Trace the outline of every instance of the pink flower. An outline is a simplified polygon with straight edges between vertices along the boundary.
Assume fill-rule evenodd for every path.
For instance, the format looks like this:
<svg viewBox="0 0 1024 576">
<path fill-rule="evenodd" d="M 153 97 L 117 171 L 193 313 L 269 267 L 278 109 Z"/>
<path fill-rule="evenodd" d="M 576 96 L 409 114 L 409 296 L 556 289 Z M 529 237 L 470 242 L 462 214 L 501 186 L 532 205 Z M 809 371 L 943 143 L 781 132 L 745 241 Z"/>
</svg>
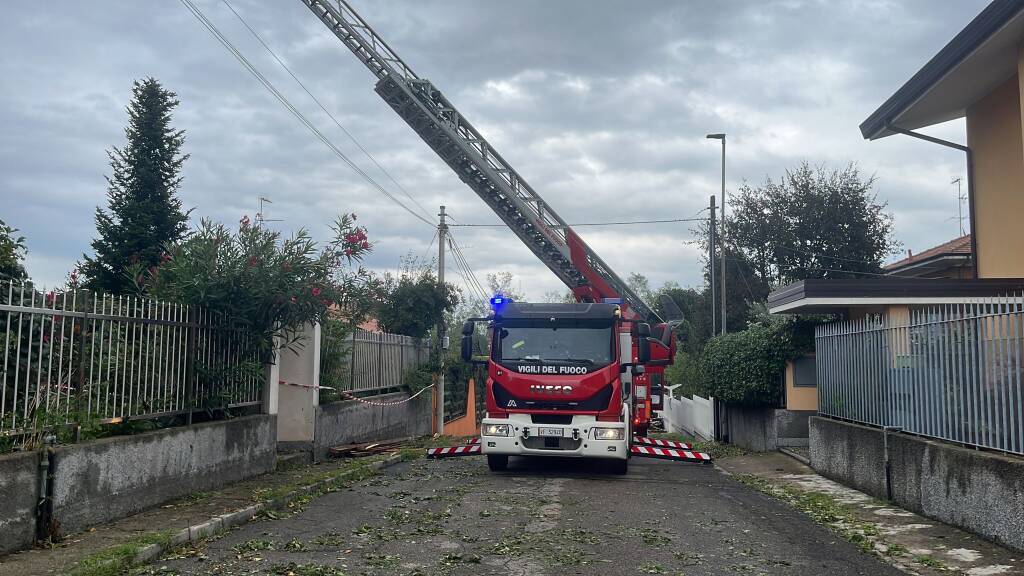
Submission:
<svg viewBox="0 0 1024 576">
<path fill-rule="evenodd" d="M 240 227 L 245 228 L 249 226 L 250 224 L 250 220 L 248 216 L 249 215 L 245 215 L 239 220 Z"/>
<path fill-rule="evenodd" d="M 366 249 L 370 248 L 369 247 L 369 245 L 368 241 L 364 240 L 361 244 L 361 248 Z"/>
<path fill-rule="evenodd" d="M 346 256 L 350 256 L 354 253 L 353 252 L 352 248 L 347 248 L 343 251 Z"/>
<path fill-rule="evenodd" d="M 251 256 L 248 260 L 248 265 L 249 267 L 253 267 L 257 265 L 258 261 L 257 257 L 255 256 Z"/>
<path fill-rule="evenodd" d="M 314 297 L 318 297 L 321 293 L 321 289 L 317 287 L 312 287 L 311 292 Z"/>
<path fill-rule="evenodd" d="M 297 301 L 296 296 L 295 298 L 294 296 L 290 298 L 291 303 L 295 304 Z"/>
</svg>

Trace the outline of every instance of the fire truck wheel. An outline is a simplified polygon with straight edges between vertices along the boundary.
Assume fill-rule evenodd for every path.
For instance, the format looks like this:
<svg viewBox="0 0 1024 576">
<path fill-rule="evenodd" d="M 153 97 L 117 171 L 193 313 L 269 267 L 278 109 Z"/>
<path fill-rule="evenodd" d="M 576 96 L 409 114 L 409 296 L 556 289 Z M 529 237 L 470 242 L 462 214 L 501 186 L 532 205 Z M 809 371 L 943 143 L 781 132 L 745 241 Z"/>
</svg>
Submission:
<svg viewBox="0 0 1024 576">
<path fill-rule="evenodd" d="M 611 467 L 613 474 L 620 475 L 625 475 L 628 473 L 629 459 L 613 460 Z"/>
<path fill-rule="evenodd" d="M 488 466 L 491 471 L 503 471 L 507 469 L 508 463 L 508 455 L 503 455 L 487 454 L 487 460 Z"/>
</svg>

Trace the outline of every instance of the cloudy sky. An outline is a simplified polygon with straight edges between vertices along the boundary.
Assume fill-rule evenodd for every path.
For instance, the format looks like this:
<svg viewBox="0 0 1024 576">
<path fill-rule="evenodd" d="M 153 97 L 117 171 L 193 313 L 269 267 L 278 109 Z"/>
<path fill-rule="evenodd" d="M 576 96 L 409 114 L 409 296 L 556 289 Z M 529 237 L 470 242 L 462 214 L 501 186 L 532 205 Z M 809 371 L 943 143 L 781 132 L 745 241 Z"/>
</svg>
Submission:
<svg viewBox="0 0 1024 576">
<path fill-rule="evenodd" d="M 878 178 L 877 193 L 895 215 L 898 240 L 918 251 L 958 235 L 956 188 L 949 181 L 964 174 L 962 154 L 901 136 L 865 143 L 857 129 L 860 123 L 985 6 L 984 0 L 789 0 L 740 2 L 568 0 L 558 1 L 352 0 L 353 4 L 417 73 L 432 80 L 568 223 L 691 217 L 719 188 L 719 148 L 705 133 L 728 133 L 728 188 L 777 176 L 802 160 L 839 168 L 852 160 Z M 186 130 L 188 160 L 181 196 L 194 215 L 229 222 L 256 213 L 259 196 L 273 199 L 266 216 L 285 232 L 304 227 L 323 239 L 334 213 L 356 211 L 377 245 L 369 266 L 394 270 L 403 254 L 427 254 L 434 231 L 376 191 L 290 116 L 179 3 L 171 0 L 18 2 L 7 5 L 0 29 L 0 217 L 27 236 L 30 275 L 50 285 L 61 281 L 94 237 L 93 209 L 105 201 L 106 148 L 122 144 L 131 80 L 152 75 L 180 96 L 175 125 Z M 229 0 L 335 116 L 433 217 L 441 203 L 460 223 L 493 223 L 499 220 L 373 92 L 373 77 L 299 1 Z M 702 274 L 688 223 L 586 228 L 578 231 L 621 276 L 641 271 L 656 285 L 669 281 L 696 286 Z M 219 0 L 196 2 L 225 35 L 347 155 L 414 210 L 420 210 L 327 118 Z M 511 270 L 522 290 L 535 299 L 562 286 L 507 229 L 458 227 L 453 231 L 477 275 Z M 951 122 L 928 132 L 962 142 L 963 122 Z"/>
</svg>

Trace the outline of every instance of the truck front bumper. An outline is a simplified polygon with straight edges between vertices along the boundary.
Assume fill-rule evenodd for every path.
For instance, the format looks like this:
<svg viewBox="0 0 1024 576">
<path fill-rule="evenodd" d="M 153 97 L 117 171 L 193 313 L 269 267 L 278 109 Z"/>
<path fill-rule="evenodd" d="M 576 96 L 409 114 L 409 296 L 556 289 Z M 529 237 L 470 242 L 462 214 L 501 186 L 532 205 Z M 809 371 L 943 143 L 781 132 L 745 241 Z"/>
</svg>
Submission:
<svg viewBox="0 0 1024 576">
<path fill-rule="evenodd" d="M 571 424 L 534 424 L 529 415 L 515 414 L 506 419 L 484 418 L 481 429 L 481 451 L 485 454 L 535 456 L 551 456 L 597 458 L 625 459 L 629 457 L 628 427 L 622 422 L 597 422 L 593 416 L 575 416 Z M 509 435 L 501 436 L 483 434 L 490 425 L 508 425 Z M 595 439 L 598 429 L 605 430 L 621 430 L 620 439 Z M 560 436 L 552 432 L 561 432 Z"/>
</svg>

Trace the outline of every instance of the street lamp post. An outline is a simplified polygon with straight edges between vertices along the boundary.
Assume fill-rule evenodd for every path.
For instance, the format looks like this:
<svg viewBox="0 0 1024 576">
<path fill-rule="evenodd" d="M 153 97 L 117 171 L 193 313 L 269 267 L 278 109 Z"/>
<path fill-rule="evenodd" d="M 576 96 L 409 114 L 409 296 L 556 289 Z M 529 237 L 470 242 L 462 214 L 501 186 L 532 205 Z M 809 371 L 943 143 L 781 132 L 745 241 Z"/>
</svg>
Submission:
<svg viewBox="0 0 1024 576">
<path fill-rule="evenodd" d="M 721 169 L 722 173 L 721 180 L 721 212 L 719 237 L 721 253 L 720 278 L 721 312 L 721 334 L 726 334 L 726 253 L 725 244 L 726 222 L 726 134 L 722 133 L 715 133 L 706 135 L 706 139 L 714 139 L 721 140 L 721 148 L 722 152 Z"/>
</svg>

